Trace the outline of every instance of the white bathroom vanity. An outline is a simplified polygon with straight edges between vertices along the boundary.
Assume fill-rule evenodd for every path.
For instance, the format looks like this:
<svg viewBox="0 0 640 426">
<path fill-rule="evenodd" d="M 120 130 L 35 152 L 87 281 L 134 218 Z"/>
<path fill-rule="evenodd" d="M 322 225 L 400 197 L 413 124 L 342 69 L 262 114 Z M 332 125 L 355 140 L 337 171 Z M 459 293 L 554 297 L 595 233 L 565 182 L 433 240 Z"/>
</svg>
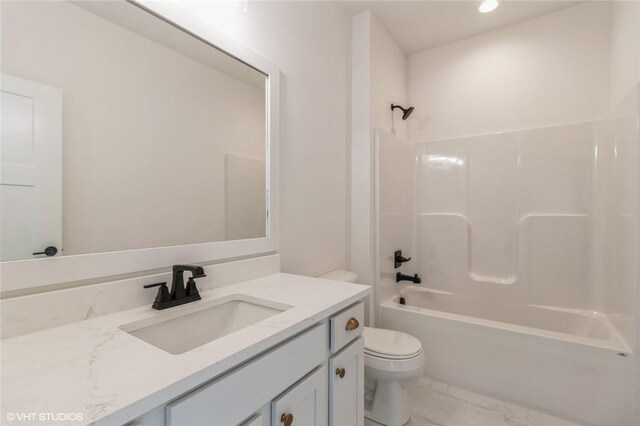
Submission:
<svg viewBox="0 0 640 426">
<path fill-rule="evenodd" d="M 362 332 L 364 325 L 364 306 L 361 300 L 369 293 L 369 287 L 287 274 L 276 274 L 203 292 L 201 301 L 161 311 L 153 311 L 149 305 L 22 335 L 3 341 L 3 413 L 74 413 L 81 421 L 55 422 L 61 424 L 170 426 L 225 425 L 357 425 L 363 422 L 364 358 Z M 165 339 L 202 339 L 202 330 L 218 329 L 220 333 L 208 342 L 179 353 L 160 339 L 151 343 L 137 332 L 154 327 L 169 334 Z M 171 326 L 176 320 L 183 328 L 177 336 Z M 214 318 L 215 309 L 224 309 L 225 317 Z M 277 311 L 263 319 L 256 317 L 266 311 Z M 38 418 L 18 424 L 43 424 Z M 208 322 L 199 322 L 202 314 Z"/>
</svg>

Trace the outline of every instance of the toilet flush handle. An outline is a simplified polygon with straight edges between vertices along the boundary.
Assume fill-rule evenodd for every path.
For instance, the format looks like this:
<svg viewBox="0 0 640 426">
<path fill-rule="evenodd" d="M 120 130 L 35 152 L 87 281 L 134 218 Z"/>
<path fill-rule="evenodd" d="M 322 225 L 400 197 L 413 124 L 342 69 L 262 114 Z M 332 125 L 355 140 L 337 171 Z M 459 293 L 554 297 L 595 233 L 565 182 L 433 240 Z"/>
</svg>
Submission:
<svg viewBox="0 0 640 426">
<path fill-rule="evenodd" d="M 345 330 L 350 331 L 357 329 L 359 327 L 359 323 L 357 319 L 352 317 L 347 322 L 345 328 Z"/>
</svg>

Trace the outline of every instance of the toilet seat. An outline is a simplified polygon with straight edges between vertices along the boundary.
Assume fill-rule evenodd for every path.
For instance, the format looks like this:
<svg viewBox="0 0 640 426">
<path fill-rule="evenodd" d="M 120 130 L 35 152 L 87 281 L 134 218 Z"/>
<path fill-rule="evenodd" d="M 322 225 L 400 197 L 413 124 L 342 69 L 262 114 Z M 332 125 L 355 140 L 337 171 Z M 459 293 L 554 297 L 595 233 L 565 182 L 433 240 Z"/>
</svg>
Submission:
<svg viewBox="0 0 640 426">
<path fill-rule="evenodd" d="M 363 333 L 364 339 L 365 353 L 378 358 L 393 360 L 402 360 L 416 357 L 422 353 L 422 346 L 420 341 L 414 337 L 405 333 L 393 330 L 365 327 Z"/>
<path fill-rule="evenodd" d="M 381 354 L 373 351 L 367 350 L 365 350 L 365 354 L 375 358 L 391 360 L 404 360 L 413 358 L 418 356 L 423 352 L 421 348 L 419 351 L 409 356 L 394 356 L 386 354 Z"/>
<path fill-rule="evenodd" d="M 424 365 L 425 361 L 425 355 L 421 350 L 417 355 L 411 358 L 399 359 L 391 359 L 378 357 L 365 352 L 365 367 L 383 371 L 400 373 L 413 371 L 417 369 L 421 369 Z"/>
</svg>

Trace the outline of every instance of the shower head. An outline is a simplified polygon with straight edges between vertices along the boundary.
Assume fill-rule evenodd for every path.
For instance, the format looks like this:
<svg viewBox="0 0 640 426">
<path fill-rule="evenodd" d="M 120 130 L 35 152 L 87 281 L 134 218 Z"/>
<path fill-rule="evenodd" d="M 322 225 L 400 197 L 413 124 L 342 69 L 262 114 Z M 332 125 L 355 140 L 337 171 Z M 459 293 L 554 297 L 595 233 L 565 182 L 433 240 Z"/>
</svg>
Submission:
<svg viewBox="0 0 640 426">
<path fill-rule="evenodd" d="M 399 105 L 397 105 L 391 104 L 391 109 L 392 111 L 396 109 L 401 109 L 403 112 L 402 118 L 403 120 L 407 120 L 414 110 L 414 107 L 405 108 Z"/>
<path fill-rule="evenodd" d="M 414 107 L 409 107 L 408 109 L 404 110 L 402 118 L 403 120 L 407 120 L 414 110 Z"/>
</svg>

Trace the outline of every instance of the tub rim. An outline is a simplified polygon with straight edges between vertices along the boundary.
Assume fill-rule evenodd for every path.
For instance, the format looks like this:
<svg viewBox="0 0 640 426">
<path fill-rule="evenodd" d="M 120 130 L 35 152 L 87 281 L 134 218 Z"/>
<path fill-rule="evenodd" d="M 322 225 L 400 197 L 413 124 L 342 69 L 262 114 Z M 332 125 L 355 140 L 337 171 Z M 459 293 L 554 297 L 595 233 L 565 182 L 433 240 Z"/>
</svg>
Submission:
<svg viewBox="0 0 640 426">
<path fill-rule="evenodd" d="M 409 289 L 385 299 L 381 305 L 381 309 L 392 309 L 400 311 L 416 313 L 452 321 L 461 322 L 472 325 L 489 327 L 513 333 L 522 333 L 550 339 L 595 347 L 615 352 L 622 356 L 628 356 L 635 353 L 619 334 L 613 325 L 609 324 L 611 327 L 612 338 L 607 340 L 584 337 L 542 329 L 464 315 L 451 313 L 444 311 L 409 305 L 403 305 L 399 303 L 399 298 L 405 295 L 409 292 L 431 292 L 439 294 L 455 295 L 456 294 L 445 291 L 426 289 Z M 556 308 L 540 305 L 532 305 L 527 305 L 548 309 L 564 310 L 561 308 Z M 575 313 L 580 310 L 569 309 Z"/>
</svg>

